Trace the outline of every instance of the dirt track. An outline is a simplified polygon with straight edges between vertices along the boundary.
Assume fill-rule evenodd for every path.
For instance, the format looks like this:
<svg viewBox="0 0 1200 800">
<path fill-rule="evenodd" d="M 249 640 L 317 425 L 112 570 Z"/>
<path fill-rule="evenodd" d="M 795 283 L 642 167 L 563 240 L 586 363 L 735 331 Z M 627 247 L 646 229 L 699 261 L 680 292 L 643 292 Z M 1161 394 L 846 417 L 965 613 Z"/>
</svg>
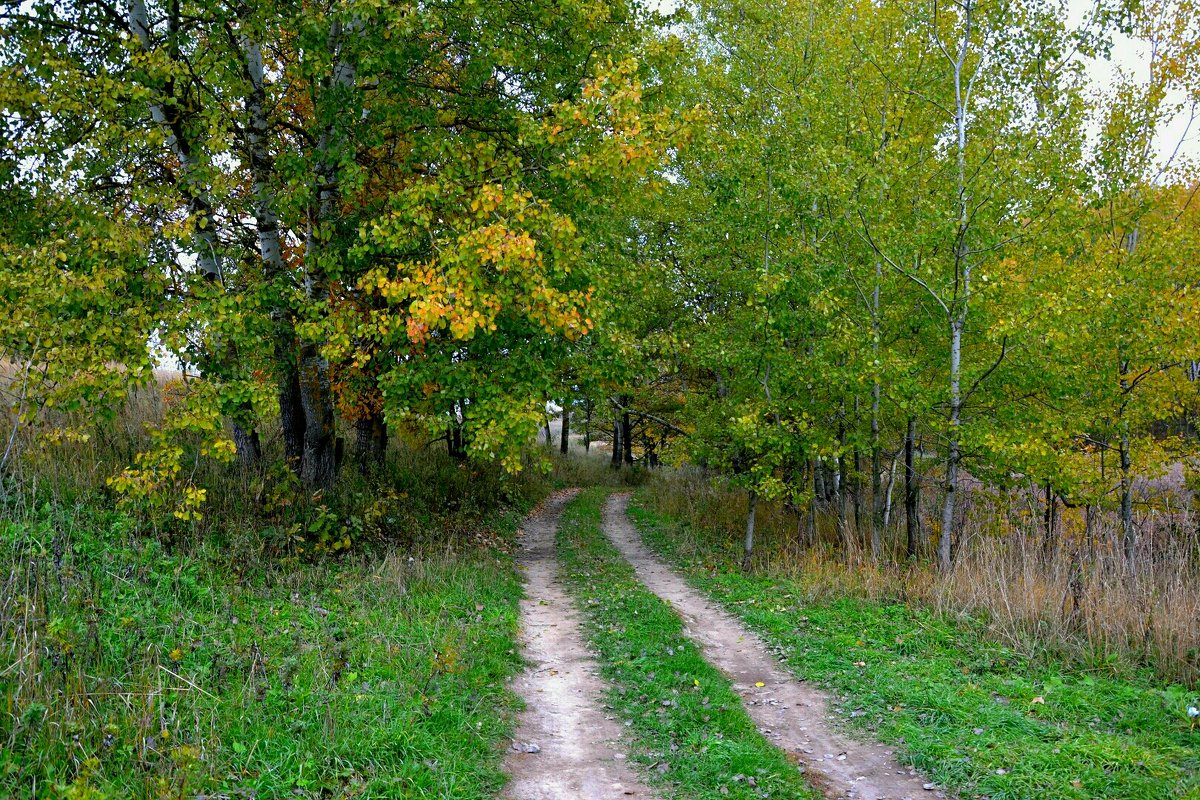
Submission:
<svg viewBox="0 0 1200 800">
<path fill-rule="evenodd" d="M 644 545 L 626 513 L 628 495 L 611 495 L 604 509 L 604 532 L 634 567 L 640 580 L 653 592 L 670 602 L 684 619 L 688 636 L 697 643 L 706 659 L 731 678 L 754 722 L 769 739 L 805 766 L 807 776 L 827 797 L 860 800 L 900 800 L 945 796 L 940 791 L 925 789 L 926 781 L 898 763 L 890 750 L 876 744 L 864 744 L 847 738 L 832 726 L 827 695 L 797 680 L 780 667 L 761 640 L 728 613 L 707 600 L 670 569 Z"/>
<path fill-rule="evenodd" d="M 522 647 L 530 666 L 513 684 L 528 706 L 521 716 L 516 740 L 504 763 L 512 779 L 503 796 L 512 800 L 605 800 L 609 798 L 650 797 L 654 795 L 635 775 L 618 743 L 624 731 L 615 720 L 607 718 L 601 706 L 604 685 L 597 675 L 599 668 L 586 650 L 577 612 L 558 581 L 554 538 L 560 512 L 574 492 L 563 492 L 551 498 L 524 522 L 519 564 L 527 576 L 526 596 L 521 605 Z"/>
</svg>

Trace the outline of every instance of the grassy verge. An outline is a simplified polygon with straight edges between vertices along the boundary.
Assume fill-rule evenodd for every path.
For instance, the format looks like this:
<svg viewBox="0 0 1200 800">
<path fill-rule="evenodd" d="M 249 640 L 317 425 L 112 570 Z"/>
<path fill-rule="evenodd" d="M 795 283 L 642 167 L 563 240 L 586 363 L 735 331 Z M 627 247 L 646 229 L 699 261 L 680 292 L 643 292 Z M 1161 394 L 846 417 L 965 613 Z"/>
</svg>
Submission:
<svg viewBox="0 0 1200 800">
<path fill-rule="evenodd" d="M 457 536 L 454 550 L 430 541 L 398 551 L 309 558 L 290 555 L 247 560 L 255 530 L 194 545 L 176 546 L 140 531 L 130 518 L 95 504 L 47 505 L 4 516 L 0 531 L 0 796 L 16 798 L 285 797 L 491 797 L 503 783 L 498 742 L 507 738 L 515 699 L 506 689 L 507 679 L 521 667 L 514 642 L 521 585 L 507 550 L 523 508 L 493 513 L 479 542 Z"/>
<path fill-rule="evenodd" d="M 1200 732 L 1191 732 L 1184 711 L 1190 697 L 1182 687 L 1160 687 L 1148 678 L 1122 680 L 1065 669 L 1044 658 L 1033 663 L 984 637 L 982 625 L 969 619 L 954 622 L 908 605 L 810 597 L 802 580 L 740 574 L 728 537 L 669 520 L 635 501 L 630 511 L 648 543 L 697 585 L 735 613 L 783 654 L 795 674 L 830 688 L 847 723 L 887 742 L 902 745 L 908 759 L 939 783 L 960 792 L 964 798 L 1200 798 Z"/>
<path fill-rule="evenodd" d="M 682 622 L 666 603 L 639 584 L 632 569 L 601 533 L 601 510 L 607 491 L 595 487 L 582 493 L 564 511 L 558 534 L 559 555 L 570 590 L 585 611 L 589 640 L 600 656 L 604 677 L 614 686 L 609 700 L 632 734 L 634 757 L 647 768 L 648 775 L 672 796 L 681 798 L 762 797 L 814 798 L 819 796 L 806 784 L 799 770 L 759 734 L 727 680 L 703 659 L 695 646 L 684 636 Z"/>
</svg>

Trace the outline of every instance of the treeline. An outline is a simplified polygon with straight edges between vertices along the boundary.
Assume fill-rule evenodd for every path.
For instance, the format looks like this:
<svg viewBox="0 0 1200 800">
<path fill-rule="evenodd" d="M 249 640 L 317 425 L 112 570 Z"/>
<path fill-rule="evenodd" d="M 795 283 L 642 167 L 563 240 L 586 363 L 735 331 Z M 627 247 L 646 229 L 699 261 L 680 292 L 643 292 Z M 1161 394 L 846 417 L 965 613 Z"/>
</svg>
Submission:
<svg viewBox="0 0 1200 800">
<path fill-rule="evenodd" d="M 1062 3 L 966 3 L 774 4 L 702 7 L 689 29 L 693 51 L 703 56 L 684 82 L 713 113 L 692 147 L 672 164 L 669 187 L 649 212 L 635 220 L 639 245 L 667 285 L 653 326 L 639 333 L 675 366 L 657 392 L 677 394 L 696 434 L 688 438 L 689 455 L 737 474 L 749 492 L 752 530 L 755 496 L 785 497 L 798 506 L 831 483 L 845 525 L 845 497 L 869 498 L 869 549 L 879 557 L 889 478 L 902 458 L 912 549 L 916 436 L 940 459 L 940 514 L 931 522 L 940 566 L 948 569 L 963 515 L 958 498 L 965 471 L 988 483 L 1046 486 L 1047 505 L 1119 506 L 1124 554 L 1132 562 L 1138 551 L 1132 509 L 1135 477 L 1194 454 L 1195 441 L 1151 435 L 1153 423 L 1195 408 L 1196 329 L 1200 207 L 1195 159 L 1161 142 L 1167 121 L 1194 113 L 1200 96 L 1199 20 L 1188 3 L 1097 4 L 1083 20 L 1070 20 Z M 1103 58 L 1115 37 L 1132 37 L 1148 54 L 1144 77 L 1121 74 L 1110 93 L 1098 94 L 1087 78 L 1086 59 Z"/>
<path fill-rule="evenodd" d="M 1064 2 L 698 2 L 665 16 L 638 3 L 561 3 L 130 4 L 5 4 L 2 87 L 5 108 L 0 288 L 11 310 L 0 323 L 16 409 L 31 426 L 62 408 L 111 406 L 167 352 L 194 374 L 151 448 L 113 482 L 131 496 L 169 494 L 183 516 L 200 503 L 182 465 L 198 453 L 256 462 L 266 432 L 312 491 L 334 482 L 339 428 L 364 467 L 383 457 L 388 431 L 417 430 L 463 459 L 499 460 L 516 470 L 551 401 L 575 412 L 575 430 L 608 428 L 614 462 L 690 461 L 730 477 L 749 494 L 748 552 L 759 499 L 784 500 L 815 537 L 814 497 L 827 495 L 881 558 L 892 490 L 906 510 L 910 552 L 932 534 L 941 566 L 951 566 L 965 480 L 1039 487 L 1048 503 L 1116 513 L 1126 560 L 1138 559 L 1135 482 L 1170 464 L 1193 469 L 1200 241 L 1200 179 L 1193 147 L 1164 141 L 1200 102 L 1200 18 L 1190 1 L 1098 2 L 1077 19 Z M 1087 66 L 1132 39 L 1145 62 L 1098 88 Z M 919 520 L 918 474 L 938 474 L 937 514 Z"/>
</svg>

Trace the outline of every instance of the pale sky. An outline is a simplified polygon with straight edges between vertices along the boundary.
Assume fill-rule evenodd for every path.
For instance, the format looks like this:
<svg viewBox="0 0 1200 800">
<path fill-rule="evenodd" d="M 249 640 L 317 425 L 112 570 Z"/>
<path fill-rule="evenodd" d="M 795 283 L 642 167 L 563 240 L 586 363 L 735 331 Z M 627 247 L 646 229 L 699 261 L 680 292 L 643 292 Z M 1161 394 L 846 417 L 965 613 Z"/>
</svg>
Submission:
<svg viewBox="0 0 1200 800">
<path fill-rule="evenodd" d="M 1126 36 L 1116 33 L 1111 60 L 1099 59 L 1090 60 L 1087 65 L 1088 72 L 1094 85 L 1100 90 L 1110 89 L 1119 69 L 1143 82 L 1148 79 L 1148 55 L 1146 44 L 1137 42 Z M 1160 130 L 1156 140 L 1156 147 L 1162 159 L 1169 158 L 1178 147 L 1177 161 L 1184 158 L 1193 161 L 1200 161 L 1200 119 L 1189 121 L 1189 113 L 1186 109 Z M 1069 0 L 1071 22 L 1077 24 L 1083 21 L 1095 5 L 1093 0 Z M 1167 100 L 1178 103 L 1184 100 L 1183 93 L 1176 93 Z"/>
</svg>

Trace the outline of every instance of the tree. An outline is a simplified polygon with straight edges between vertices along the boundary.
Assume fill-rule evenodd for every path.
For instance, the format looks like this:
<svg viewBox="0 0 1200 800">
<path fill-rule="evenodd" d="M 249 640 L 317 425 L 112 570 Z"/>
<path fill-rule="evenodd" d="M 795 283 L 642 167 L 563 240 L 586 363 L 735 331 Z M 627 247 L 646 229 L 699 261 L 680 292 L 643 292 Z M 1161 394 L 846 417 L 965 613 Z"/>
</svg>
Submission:
<svg viewBox="0 0 1200 800">
<path fill-rule="evenodd" d="M 326 489 L 334 479 L 337 409 L 356 425 L 363 452 L 380 452 L 387 424 L 411 415 L 440 428 L 452 408 L 462 418 L 474 456 L 499 458 L 514 469 L 537 402 L 575 341 L 592 327 L 593 280 L 583 268 L 586 239 L 573 221 L 657 162 L 670 115 L 643 116 L 638 65 L 629 58 L 642 38 L 643 20 L 634 6 L 580 2 L 541 7 L 443 5 L 410 9 L 344 1 L 325 9 L 284 2 L 247 7 L 222 4 L 147 4 L 139 0 L 126 13 L 104 4 L 5 5 L 7 105 L 26 118 L 12 142 L 19 159 L 40 158 L 39 175 L 64 196 L 97 180 L 150 224 L 160 245 L 150 264 L 171 289 L 148 329 L 186 368 L 199 369 L 218 411 L 252 433 L 266 392 L 273 388 L 287 456 L 310 489 Z M 37 141 L 37 129 L 70 113 L 81 123 L 61 129 L 57 150 Z M 512 365 L 506 372 L 470 366 L 479 358 Z M 88 105 L 84 89 L 103 101 Z"/>
</svg>

